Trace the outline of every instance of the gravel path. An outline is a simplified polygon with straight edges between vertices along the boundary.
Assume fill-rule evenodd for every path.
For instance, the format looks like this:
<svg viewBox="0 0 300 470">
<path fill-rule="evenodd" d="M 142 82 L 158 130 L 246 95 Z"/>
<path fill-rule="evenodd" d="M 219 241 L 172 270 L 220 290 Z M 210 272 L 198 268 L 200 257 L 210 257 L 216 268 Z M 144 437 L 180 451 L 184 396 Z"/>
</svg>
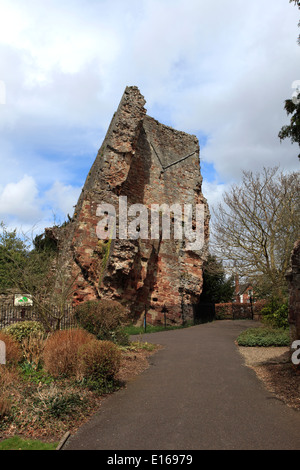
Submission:
<svg viewBox="0 0 300 470">
<path fill-rule="evenodd" d="M 290 348 L 285 347 L 239 347 L 239 350 L 245 361 L 247 365 L 251 366 L 260 365 L 266 363 L 270 364 L 271 363 L 286 363 L 289 359 Z"/>
</svg>

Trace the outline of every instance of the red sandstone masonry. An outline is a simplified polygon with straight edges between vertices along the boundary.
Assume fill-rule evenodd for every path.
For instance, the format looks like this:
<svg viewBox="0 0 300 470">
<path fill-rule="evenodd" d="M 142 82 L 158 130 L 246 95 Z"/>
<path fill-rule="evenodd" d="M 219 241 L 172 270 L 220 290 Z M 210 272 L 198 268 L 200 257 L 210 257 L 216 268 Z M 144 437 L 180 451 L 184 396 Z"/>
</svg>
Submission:
<svg viewBox="0 0 300 470">
<path fill-rule="evenodd" d="M 165 313 L 169 322 L 177 322 L 193 317 L 193 305 L 198 302 L 202 289 L 202 266 L 207 254 L 207 245 L 209 234 L 209 213 L 207 204 L 201 190 L 202 180 L 199 161 L 199 144 L 196 137 L 163 125 L 154 119 L 146 115 L 145 102 L 137 87 L 127 87 L 110 125 L 106 136 L 88 176 L 75 210 L 73 219 L 62 234 L 56 233 L 61 252 L 69 264 L 71 276 L 77 276 L 73 301 L 76 304 L 86 300 L 108 298 L 120 301 L 127 307 L 135 321 L 141 322 L 146 311 L 147 321 L 155 323 L 163 321 Z M 205 245 L 200 252 L 186 252 L 183 240 L 113 240 L 107 253 L 97 238 L 96 227 L 99 220 L 96 215 L 97 205 L 103 203 L 109 203 L 118 208 L 119 196 L 127 196 L 129 206 L 135 203 L 143 204 L 150 208 L 151 204 L 201 204 L 205 204 Z M 175 163 L 187 156 L 185 160 Z"/>
<path fill-rule="evenodd" d="M 295 244 L 293 250 L 291 258 L 291 265 L 289 271 L 286 276 L 289 283 L 289 321 L 291 328 L 291 337 L 292 341 L 300 339 L 300 238 Z"/>
</svg>

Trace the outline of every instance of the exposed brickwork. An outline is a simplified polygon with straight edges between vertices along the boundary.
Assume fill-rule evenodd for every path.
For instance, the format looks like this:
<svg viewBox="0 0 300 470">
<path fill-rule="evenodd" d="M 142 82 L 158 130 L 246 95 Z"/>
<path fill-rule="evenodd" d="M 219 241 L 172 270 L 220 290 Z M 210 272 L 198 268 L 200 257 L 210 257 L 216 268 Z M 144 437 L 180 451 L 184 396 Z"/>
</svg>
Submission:
<svg viewBox="0 0 300 470">
<path fill-rule="evenodd" d="M 287 275 L 287 279 L 289 284 L 289 321 L 291 328 L 291 332 L 292 340 L 296 340 L 300 339 L 300 239 L 295 243 L 291 258 L 291 266 L 289 271 Z"/>
<path fill-rule="evenodd" d="M 76 207 L 72 221 L 63 230 L 63 234 L 50 231 L 59 241 L 61 253 L 69 264 L 71 273 L 75 280 L 74 304 L 94 298 L 110 298 L 121 302 L 128 307 L 135 321 L 142 321 L 146 310 L 147 321 L 155 323 L 163 321 L 165 312 L 169 322 L 179 322 L 192 316 L 192 305 L 197 303 L 202 290 L 202 266 L 206 256 L 209 233 L 209 213 L 207 204 L 201 190 L 202 181 L 199 162 L 199 145 L 196 137 L 163 125 L 146 115 L 145 102 L 137 87 L 127 87 L 89 174 Z M 119 238 L 105 242 L 98 239 L 96 229 L 99 218 L 96 214 L 98 204 L 109 203 L 119 208 L 119 196 L 127 196 L 128 207 L 134 204 L 142 204 L 150 209 L 151 204 L 205 204 L 205 245 L 201 251 L 185 251 L 184 240 L 146 239 L 127 240 Z"/>
</svg>

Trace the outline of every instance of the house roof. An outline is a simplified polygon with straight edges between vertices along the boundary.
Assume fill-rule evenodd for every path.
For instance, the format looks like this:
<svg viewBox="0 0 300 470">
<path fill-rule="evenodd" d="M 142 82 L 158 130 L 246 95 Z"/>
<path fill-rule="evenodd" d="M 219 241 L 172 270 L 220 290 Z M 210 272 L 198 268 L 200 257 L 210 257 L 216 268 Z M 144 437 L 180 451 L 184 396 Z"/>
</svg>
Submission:
<svg viewBox="0 0 300 470">
<path fill-rule="evenodd" d="M 239 286 L 238 296 L 239 295 L 241 295 L 245 293 L 245 292 L 248 288 L 252 288 L 252 285 L 249 283 L 245 284 L 243 284 Z"/>
</svg>

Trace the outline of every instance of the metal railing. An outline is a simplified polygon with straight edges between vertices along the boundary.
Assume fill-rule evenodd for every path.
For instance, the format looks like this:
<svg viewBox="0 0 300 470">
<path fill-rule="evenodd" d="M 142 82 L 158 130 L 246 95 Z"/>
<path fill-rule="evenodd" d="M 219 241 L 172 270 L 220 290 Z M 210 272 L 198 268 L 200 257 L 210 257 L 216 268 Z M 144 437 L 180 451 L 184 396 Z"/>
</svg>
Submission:
<svg viewBox="0 0 300 470">
<path fill-rule="evenodd" d="M 74 310 L 72 307 L 68 307 L 64 310 L 63 314 L 59 314 L 58 308 L 53 307 L 46 316 L 46 321 L 44 316 L 41 315 L 38 310 L 32 307 L 26 307 L 22 308 L 4 305 L 0 306 L 0 330 L 12 324 L 20 322 L 29 321 L 35 321 L 40 322 L 48 329 L 63 329 L 67 328 L 76 327 L 77 323 L 74 317 Z"/>
</svg>

